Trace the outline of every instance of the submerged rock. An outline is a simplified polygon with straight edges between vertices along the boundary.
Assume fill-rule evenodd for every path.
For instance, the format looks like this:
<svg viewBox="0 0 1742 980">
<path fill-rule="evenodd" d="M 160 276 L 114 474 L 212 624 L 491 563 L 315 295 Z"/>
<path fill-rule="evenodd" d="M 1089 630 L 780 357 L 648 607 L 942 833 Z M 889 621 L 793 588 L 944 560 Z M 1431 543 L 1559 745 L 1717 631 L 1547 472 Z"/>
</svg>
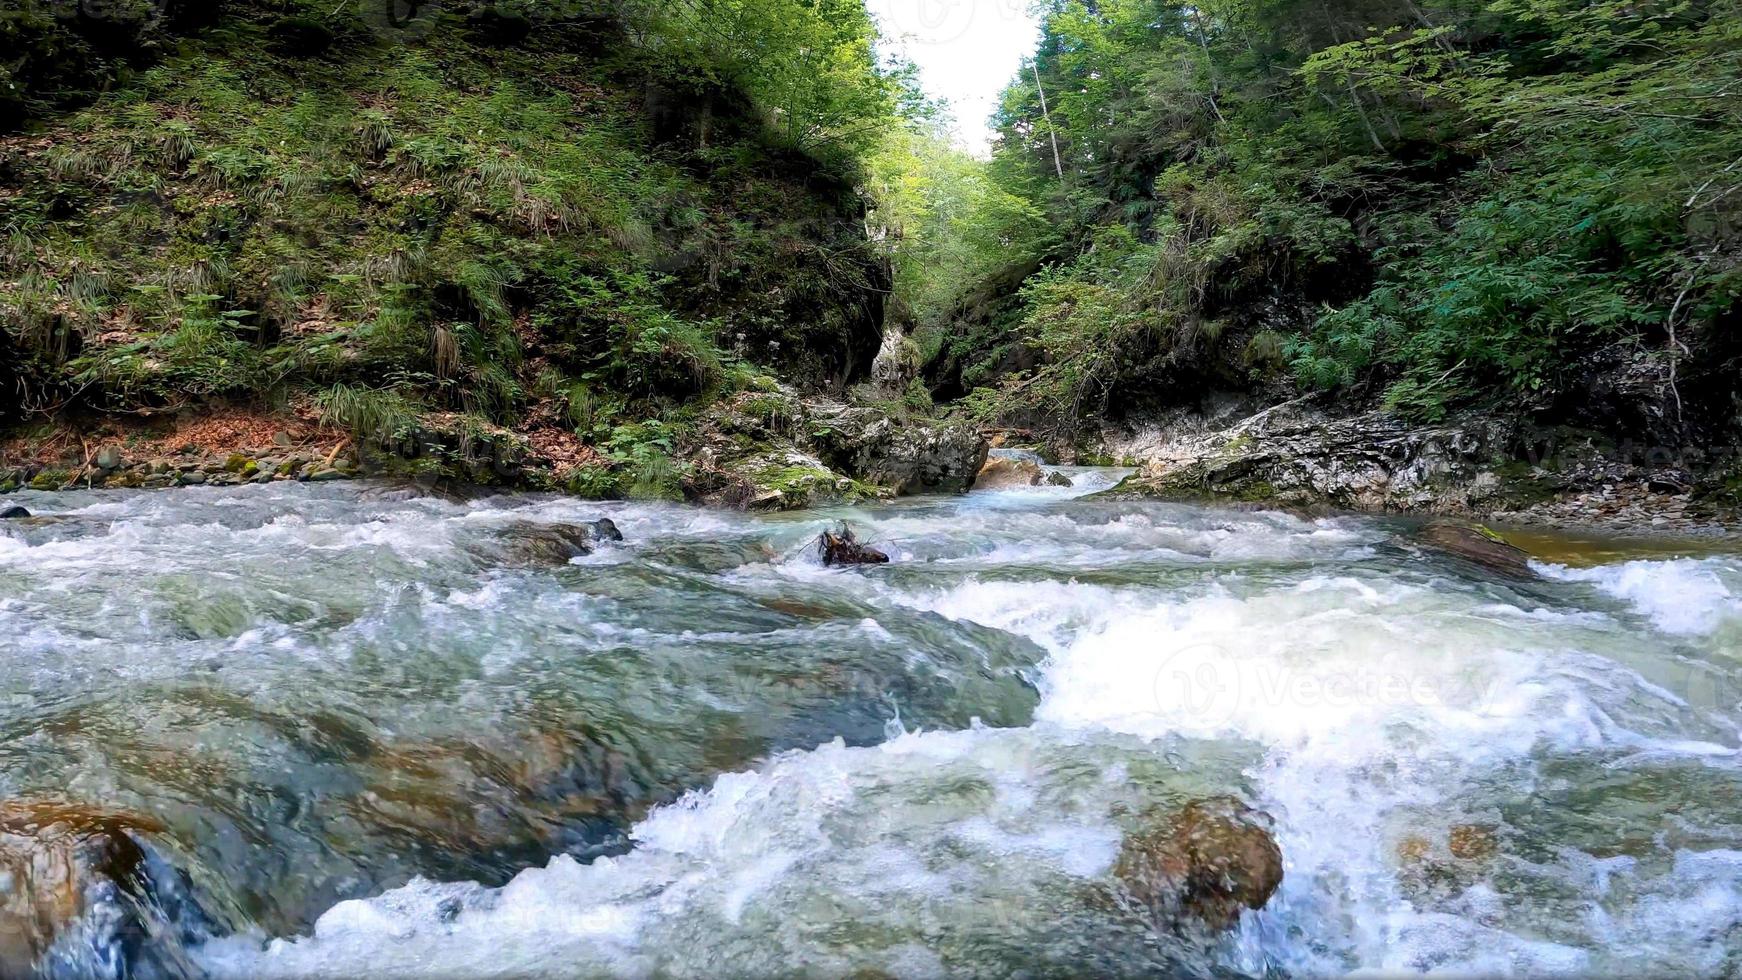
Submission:
<svg viewBox="0 0 1742 980">
<path fill-rule="evenodd" d="M 1228 928 L 1237 921 L 1243 909 L 1260 909 L 1280 886 L 1283 876 L 1282 854 L 1266 826 L 1267 818 L 1232 798 L 1221 797 L 1194 802 L 1125 838 L 1113 872 L 1122 887 L 1121 897 L 1162 925 L 1177 928 L 1185 918 L 1194 919 L 1214 929 Z"/>
<path fill-rule="evenodd" d="M 1416 536 L 1419 542 L 1431 548 L 1474 563 L 1492 571 L 1518 578 L 1535 577 L 1529 566 L 1530 555 L 1522 550 L 1510 544 L 1497 534 L 1484 527 L 1452 521 L 1434 521 L 1422 527 Z"/>
<path fill-rule="evenodd" d="M 577 524 L 516 521 L 500 529 L 491 541 L 481 548 L 486 558 L 512 565 L 564 565 L 574 558 L 589 555 L 600 541 L 623 541 L 622 533 L 610 519 L 604 518 L 597 521 Z"/>
<path fill-rule="evenodd" d="M 25 508 L 21 506 L 11 506 L 0 511 L 0 519 L 17 519 L 28 518 L 32 516 L 30 512 Z"/>
<path fill-rule="evenodd" d="M 0 976 L 28 976 L 59 938 L 100 906 L 132 906 L 148 894 L 148 854 L 137 835 L 162 831 L 154 821 L 61 802 L 16 800 L 0 803 Z M 111 924 L 110 932 L 119 934 L 127 927 Z"/>
<path fill-rule="evenodd" d="M 819 553 L 826 566 L 887 563 L 890 559 L 885 553 L 858 542 L 850 526 L 843 523 L 837 532 L 824 531 L 818 538 Z"/>
<path fill-rule="evenodd" d="M 1451 827 L 1448 837 L 1448 850 L 1454 857 L 1465 860 L 1484 860 L 1495 855 L 1498 850 L 1498 841 L 1496 831 L 1492 825 L 1480 824 L 1462 824 Z"/>
</svg>

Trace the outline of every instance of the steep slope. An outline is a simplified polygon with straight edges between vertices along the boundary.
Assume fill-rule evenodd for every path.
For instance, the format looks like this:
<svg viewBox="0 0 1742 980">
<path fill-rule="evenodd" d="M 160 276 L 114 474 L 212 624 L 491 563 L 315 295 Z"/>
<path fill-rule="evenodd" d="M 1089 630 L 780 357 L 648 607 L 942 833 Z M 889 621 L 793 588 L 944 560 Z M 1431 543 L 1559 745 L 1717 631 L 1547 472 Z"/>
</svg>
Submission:
<svg viewBox="0 0 1742 980">
<path fill-rule="evenodd" d="M 939 183 L 914 236 L 940 255 L 983 241 L 970 261 L 912 264 L 922 272 L 919 333 L 934 391 L 1063 445 L 1095 445 L 1106 427 L 1143 426 L 1211 396 L 1236 394 L 1254 411 L 1313 393 L 1332 415 L 1374 411 L 1422 427 L 1471 412 L 1517 423 L 1494 451 L 1513 460 L 1544 431 L 1572 429 L 1612 446 L 1629 442 L 1663 454 L 1723 452 L 1737 441 L 1742 311 L 1742 100 L 1742 19 L 1734 3 L 1677 4 L 1232 0 L 1186 5 L 1167 0 L 1059 0 L 1043 5 L 1043 34 L 1033 59 L 1006 89 L 996 152 L 979 179 L 1046 216 L 1038 224 L 1013 205 L 956 218 L 966 182 Z"/>
<path fill-rule="evenodd" d="M 18 76 L 36 121 L 0 141 L 0 305 L 7 327 L 0 352 L 9 421 L 57 419 L 85 431 L 212 406 L 302 412 L 380 448 L 439 447 L 422 462 L 439 467 L 506 443 L 551 457 L 541 480 L 607 494 L 635 485 L 661 496 L 681 492 L 684 446 L 700 413 L 721 395 L 782 380 L 805 390 L 840 392 L 868 375 L 880 342 L 889 261 L 867 237 L 850 154 L 824 152 L 775 125 L 791 116 L 758 103 L 714 64 L 681 58 L 642 21 L 595 4 L 433 10 L 404 25 L 311 4 L 248 0 L 195 22 L 173 5 L 129 22 L 43 19 Z M 128 59 L 103 56 L 93 36 L 148 40 Z"/>
</svg>

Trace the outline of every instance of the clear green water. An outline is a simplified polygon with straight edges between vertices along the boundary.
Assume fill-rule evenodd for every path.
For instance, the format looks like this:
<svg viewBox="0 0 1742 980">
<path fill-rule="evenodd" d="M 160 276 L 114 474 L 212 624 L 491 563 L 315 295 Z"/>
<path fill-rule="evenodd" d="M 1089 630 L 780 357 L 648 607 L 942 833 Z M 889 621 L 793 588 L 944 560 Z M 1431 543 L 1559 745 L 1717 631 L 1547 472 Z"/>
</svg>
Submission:
<svg viewBox="0 0 1742 980">
<path fill-rule="evenodd" d="M 1389 523 L 1077 499 L 1109 478 L 1084 471 L 1077 489 L 1020 491 L 775 517 L 525 496 L 454 502 L 366 484 L 17 497 L 49 518 L 0 529 L 0 798 L 77 800 L 151 817 L 168 829 L 153 843 L 200 907 L 126 955 L 157 970 L 222 976 L 727 975 L 1068 975 L 1165 971 L 1192 974 L 1723 972 L 1742 971 L 1742 561 L 1724 555 L 1546 568 L 1541 582 L 1503 582 L 1412 549 Z M 1226 937 L 1155 935 L 1104 900 L 1113 854 L 1145 810 L 1230 792 L 1271 813 L 1286 860 L 1283 890 Z M 512 544 L 540 527 L 609 515 L 628 540 L 565 565 L 531 561 Z M 809 546 L 828 521 L 844 517 L 896 559 L 882 569 L 823 569 Z M 116 956 L 71 933 L 56 958 L 61 974 L 114 972 Z M 1474 826 L 1491 847 L 1455 854 L 1455 829 Z"/>
</svg>

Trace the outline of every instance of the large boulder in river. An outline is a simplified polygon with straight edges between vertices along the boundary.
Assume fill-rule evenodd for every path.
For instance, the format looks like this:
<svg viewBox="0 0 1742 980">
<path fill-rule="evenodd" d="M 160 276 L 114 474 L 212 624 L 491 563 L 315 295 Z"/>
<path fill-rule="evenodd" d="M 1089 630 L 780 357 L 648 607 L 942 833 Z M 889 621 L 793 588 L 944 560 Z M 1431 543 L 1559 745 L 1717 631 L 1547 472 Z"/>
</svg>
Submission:
<svg viewBox="0 0 1742 980">
<path fill-rule="evenodd" d="M 840 407 L 815 414 L 812 436 L 820 457 L 831 467 L 856 479 L 888 487 L 901 494 L 964 492 L 971 488 L 989 453 L 989 443 L 976 428 L 961 423 L 897 419 L 878 409 Z"/>
<path fill-rule="evenodd" d="M 1292 506 L 1321 504 L 1362 510 L 1455 513 L 1486 510 L 1502 488 L 1493 468 L 1502 462 L 1517 425 L 1510 419 L 1473 415 L 1426 427 L 1384 412 L 1336 415 L 1310 408 L 1310 399 L 1301 399 L 1238 418 L 1184 416 L 1117 448 L 1115 453 L 1144 459 L 1140 472 L 1121 486 L 1119 494 L 1184 499 L 1210 498 Z"/>
<path fill-rule="evenodd" d="M 1055 470 L 1046 470 L 1038 462 L 1020 457 L 997 456 L 988 459 L 977 474 L 974 489 L 1004 489 L 1037 486 L 1071 486 L 1073 481 L 1069 477 Z"/>
<path fill-rule="evenodd" d="M 988 459 L 978 473 L 974 485 L 974 489 L 1003 489 L 1039 485 L 1044 479 L 1044 472 L 1038 463 L 1027 459 L 1000 456 Z"/>
<path fill-rule="evenodd" d="M 1231 798 L 1221 797 L 1193 802 L 1175 812 L 1161 816 L 1125 838 L 1113 872 L 1121 887 L 1121 897 L 1155 922 L 1175 929 L 1190 918 L 1217 930 L 1233 926 L 1244 909 L 1260 909 L 1280 886 L 1283 876 L 1282 856 L 1264 815 Z"/>
</svg>

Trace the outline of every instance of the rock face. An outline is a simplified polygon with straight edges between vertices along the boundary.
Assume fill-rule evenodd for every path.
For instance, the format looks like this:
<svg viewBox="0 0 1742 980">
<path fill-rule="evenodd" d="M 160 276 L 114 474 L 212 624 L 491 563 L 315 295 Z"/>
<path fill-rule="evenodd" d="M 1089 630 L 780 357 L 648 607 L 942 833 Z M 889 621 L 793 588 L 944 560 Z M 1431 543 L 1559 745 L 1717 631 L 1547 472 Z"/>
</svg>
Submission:
<svg viewBox="0 0 1742 980">
<path fill-rule="evenodd" d="M 720 505 L 763 510 L 787 510 L 835 502 L 854 502 L 903 494 L 967 491 L 986 456 L 988 444 L 976 429 L 965 425 L 914 418 L 897 418 L 879 409 L 849 406 L 826 398 L 802 397 L 782 386 L 773 390 L 743 392 L 714 406 L 701 426 L 700 444 L 688 453 L 695 466 L 683 489 L 688 497 Z"/>
<path fill-rule="evenodd" d="M 816 440 L 822 460 L 853 478 L 885 486 L 902 495 L 933 492 L 958 493 L 970 489 L 990 450 L 987 441 L 975 428 L 962 424 L 923 422 L 899 423 L 884 412 L 867 408 L 845 408 L 817 414 Z"/>
<path fill-rule="evenodd" d="M 1261 909 L 1281 884 L 1283 871 L 1281 851 L 1266 826 L 1267 818 L 1236 800 L 1224 797 L 1193 802 L 1126 837 L 1114 868 L 1123 899 L 1151 917 L 1156 924 L 1178 929 L 1185 919 L 1194 919 L 1213 929 L 1226 929 L 1235 923 L 1244 909 Z"/>
<path fill-rule="evenodd" d="M 885 328 L 880 348 L 872 364 L 872 383 L 888 393 L 900 393 L 917 377 L 921 366 L 921 356 L 918 348 L 898 326 L 890 325 Z"/>
<path fill-rule="evenodd" d="M 843 523 L 836 532 L 824 531 L 818 538 L 818 550 L 825 566 L 887 563 L 889 559 L 885 553 L 858 542 L 850 526 Z"/>
<path fill-rule="evenodd" d="M 1416 538 L 1423 545 L 1474 563 L 1492 571 L 1518 578 L 1530 578 L 1535 576 L 1529 566 L 1529 555 L 1486 528 L 1455 521 L 1442 520 L 1431 522 L 1421 528 Z"/>
<path fill-rule="evenodd" d="M 1501 488 L 1492 471 L 1511 433 L 1505 423 L 1478 419 L 1431 427 L 1417 427 L 1384 413 L 1334 417 L 1290 402 L 1209 431 L 1184 428 L 1146 448 L 1146 461 L 1127 489 L 1176 498 L 1216 497 L 1287 504 L 1323 504 L 1367 510 L 1419 510 L 1457 512 L 1478 509 Z"/>
<path fill-rule="evenodd" d="M 1740 464 L 1700 451 L 1617 442 L 1599 432 L 1563 426 L 1537 428 L 1499 413 L 1466 414 L 1431 425 L 1417 425 L 1382 411 L 1338 415 L 1314 408 L 1310 396 L 1257 411 L 1249 398 L 1227 397 L 1169 413 L 1138 431 L 1104 435 L 1100 455 L 1143 460 L 1140 471 L 1111 495 L 1228 500 L 1267 504 L 1497 518 L 1522 523 L 1580 526 L 1609 525 L 1634 531 L 1646 523 L 1668 532 L 1723 525 L 1742 528 Z"/>
</svg>

